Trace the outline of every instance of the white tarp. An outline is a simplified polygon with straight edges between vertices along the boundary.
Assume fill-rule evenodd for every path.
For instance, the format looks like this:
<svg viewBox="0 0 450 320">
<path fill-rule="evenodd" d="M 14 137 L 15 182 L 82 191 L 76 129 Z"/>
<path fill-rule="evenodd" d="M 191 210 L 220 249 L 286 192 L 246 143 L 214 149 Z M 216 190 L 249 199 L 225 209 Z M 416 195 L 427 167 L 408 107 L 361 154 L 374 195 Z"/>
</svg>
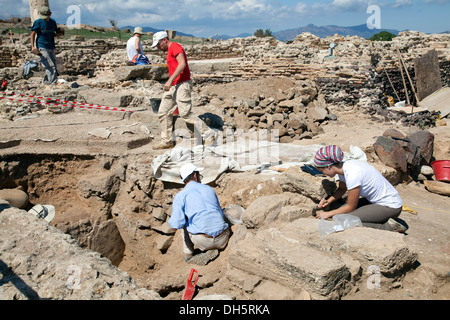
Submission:
<svg viewBox="0 0 450 320">
<path fill-rule="evenodd" d="M 281 168 L 287 168 L 293 166 L 298 166 L 312 164 L 315 153 L 324 145 L 309 145 L 307 146 L 266 141 L 246 140 L 238 143 L 228 143 L 210 147 L 206 147 L 199 145 L 192 148 L 186 148 L 176 147 L 155 158 L 152 164 L 153 171 L 155 178 L 164 181 L 182 184 L 179 174 L 179 170 L 182 165 L 189 162 L 194 163 L 197 167 L 202 169 L 201 172 L 203 178 L 201 182 L 207 184 L 216 180 L 223 172 L 230 171 L 234 171 L 238 172 L 254 170 L 263 165 L 268 164 Z M 351 146 L 349 154 L 344 151 L 344 160 L 355 159 L 367 161 L 365 154 L 361 149 L 355 146 Z"/>
</svg>

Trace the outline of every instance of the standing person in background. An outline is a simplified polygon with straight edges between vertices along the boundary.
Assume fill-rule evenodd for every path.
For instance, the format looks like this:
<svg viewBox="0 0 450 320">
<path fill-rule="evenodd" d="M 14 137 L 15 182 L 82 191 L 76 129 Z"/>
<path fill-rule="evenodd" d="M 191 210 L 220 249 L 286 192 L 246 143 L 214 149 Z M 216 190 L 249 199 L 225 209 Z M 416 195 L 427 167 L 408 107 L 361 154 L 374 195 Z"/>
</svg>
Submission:
<svg viewBox="0 0 450 320">
<path fill-rule="evenodd" d="M 321 199 L 317 208 L 322 209 L 328 206 L 333 202 L 341 198 L 348 191 L 348 196 L 347 203 L 336 209 L 329 211 L 317 212 L 316 218 L 322 218 L 327 219 L 335 215 L 347 213 L 358 217 L 361 219 L 363 226 L 380 229 L 399 232 L 404 232 L 408 229 L 400 223 L 397 219 L 402 210 L 402 201 L 396 189 L 371 165 L 363 161 L 353 160 L 343 161 L 344 154 L 340 147 L 333 145 L 320 148 L 315 155 L 314 162 L 315 167 L 324 174 L 331 177 L 338 175 L 339 179 L 338 189 L 330 197 Z"/>
<path fill-rule="evenodd" d="M 202 125 L 202 120 L 191 111 L 192 107 L 191 95 L 192 93 L 192 84 L 191 75 L 186 54 L 182 46 L 169 40 L 167 32 L 161 31 L 154 34 L 152 48 L 156 47 L 161 51 L 167 52 L 167 62 L 169 70 L 169 78 L 163 87 L 165 92 L 162 98 L 158 113 L 159 121 L 161 132 L 161 140 L 159 144 L 153 146 L 154 150 L 173 148 L 174 144 L 172 140 L 173 120 L 173 114 L 176 108 L 178 108 L 179 114 L 182 119 L 196 128 L 202 135 L 206 145 L 212 144 L 215 139 L 215 134 L 212 130 Z"/>
<path fill-rule="evenodd" d="M 31 51 L 35 54 L 39 55 L 41 64 L 45 67 L 45 75 L 43 81 L 44 84 L 51 84 L 57 82 L 58 76 L 55 53 L 55 37 L 59 37 L 62 33 L 58 33 L 58 30 L 56 21 L 50 17 L 52 13 L 46 5 L 39 8 L 39 17 L 41 17 L 34 22 L 31 31 Z"/>
</svg>

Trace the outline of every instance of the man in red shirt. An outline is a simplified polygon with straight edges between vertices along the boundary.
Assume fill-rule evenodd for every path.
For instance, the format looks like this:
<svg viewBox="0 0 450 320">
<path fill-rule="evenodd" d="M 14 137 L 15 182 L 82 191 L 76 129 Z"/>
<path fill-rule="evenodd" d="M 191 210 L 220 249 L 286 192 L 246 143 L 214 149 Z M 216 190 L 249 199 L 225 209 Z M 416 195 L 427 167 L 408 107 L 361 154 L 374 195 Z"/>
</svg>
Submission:
<svg viewBox="0 0 450 320">
<path fill-rule="evenodd" d="M 201 134 L 208 138 L 207 142 L 213 142 L 215 137 L 213 131 L 207 127 L 206 131 L 202 121 L 191 111 L 192 105 L 191 101 L 192 83 L 191 77 L 186 54 L 183 48 L 180 44 L 170 41 L 168 35 L 165 31 L 161 31 L 154 34 L 152 47 L 156 47 L 161 51 L 167 51 L 167 62 L 169 70 L 169 78 L 163 87 L 165 92 L 162 98 L 158 113 L 159 122 L 161 131 L 161 139 L 160 143 L 153 146 L 154 150 L 166 149 L 174 147 L 174 143 L 172 139 L 173 123 L 173 113 L 178 107 L 179 116 L 189 124 L 194 125 L 194 134 Z"/>
</svg>

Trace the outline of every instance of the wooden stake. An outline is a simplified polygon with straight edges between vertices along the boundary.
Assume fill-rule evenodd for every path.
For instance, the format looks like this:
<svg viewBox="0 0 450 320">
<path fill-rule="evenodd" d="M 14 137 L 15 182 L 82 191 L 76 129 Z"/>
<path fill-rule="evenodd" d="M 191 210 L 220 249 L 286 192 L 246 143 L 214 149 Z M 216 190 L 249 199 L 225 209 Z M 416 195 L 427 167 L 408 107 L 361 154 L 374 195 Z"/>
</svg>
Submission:
<svg viewBox="0 0 450 320">
<path fill-rule="evenodd" d="M 413 84 L 408 71 L 405 63 L 398 48 L 397 47 L 397 52 L 400 58 L 402 64 L 405 69 L 407 75 L 412 89 L 414 95 L 416 100 L 416 104 L 418 105 L 419 104 L 419 100 Z M 411 112 L 412 114 L 412 111 Z"/>
<path fill-rule="evenodd" d="M 402 64 L 400 59 L 400 55 L 399 56 L 399 65 L 400 63 L 399 67 L 400 69 L 403 82 L 405 93 L 407 101 L 408 104 L 411 105 L 409 98 L 409 97 L 408 93 L 404 76 L 403 71 Z M 397 47 L 397 53 L 400 54 L 399 50 Z"/>
</svg>

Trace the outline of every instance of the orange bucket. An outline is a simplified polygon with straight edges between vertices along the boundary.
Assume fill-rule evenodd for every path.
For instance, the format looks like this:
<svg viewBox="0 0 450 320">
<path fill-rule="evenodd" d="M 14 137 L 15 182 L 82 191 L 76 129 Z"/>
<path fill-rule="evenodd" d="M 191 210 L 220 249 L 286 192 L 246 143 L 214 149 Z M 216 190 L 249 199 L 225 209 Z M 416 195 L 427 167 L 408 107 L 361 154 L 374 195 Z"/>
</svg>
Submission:
<svg viewBox="0 0 450 320">
<path fill-rule="evenodd" d="M 432 162 L 431 165 L 433 168 L 435 175 L 436 180 L 441 181 L 446 181 L 450 182 L 450 160 L 439 160 Z"/>
</svg>

